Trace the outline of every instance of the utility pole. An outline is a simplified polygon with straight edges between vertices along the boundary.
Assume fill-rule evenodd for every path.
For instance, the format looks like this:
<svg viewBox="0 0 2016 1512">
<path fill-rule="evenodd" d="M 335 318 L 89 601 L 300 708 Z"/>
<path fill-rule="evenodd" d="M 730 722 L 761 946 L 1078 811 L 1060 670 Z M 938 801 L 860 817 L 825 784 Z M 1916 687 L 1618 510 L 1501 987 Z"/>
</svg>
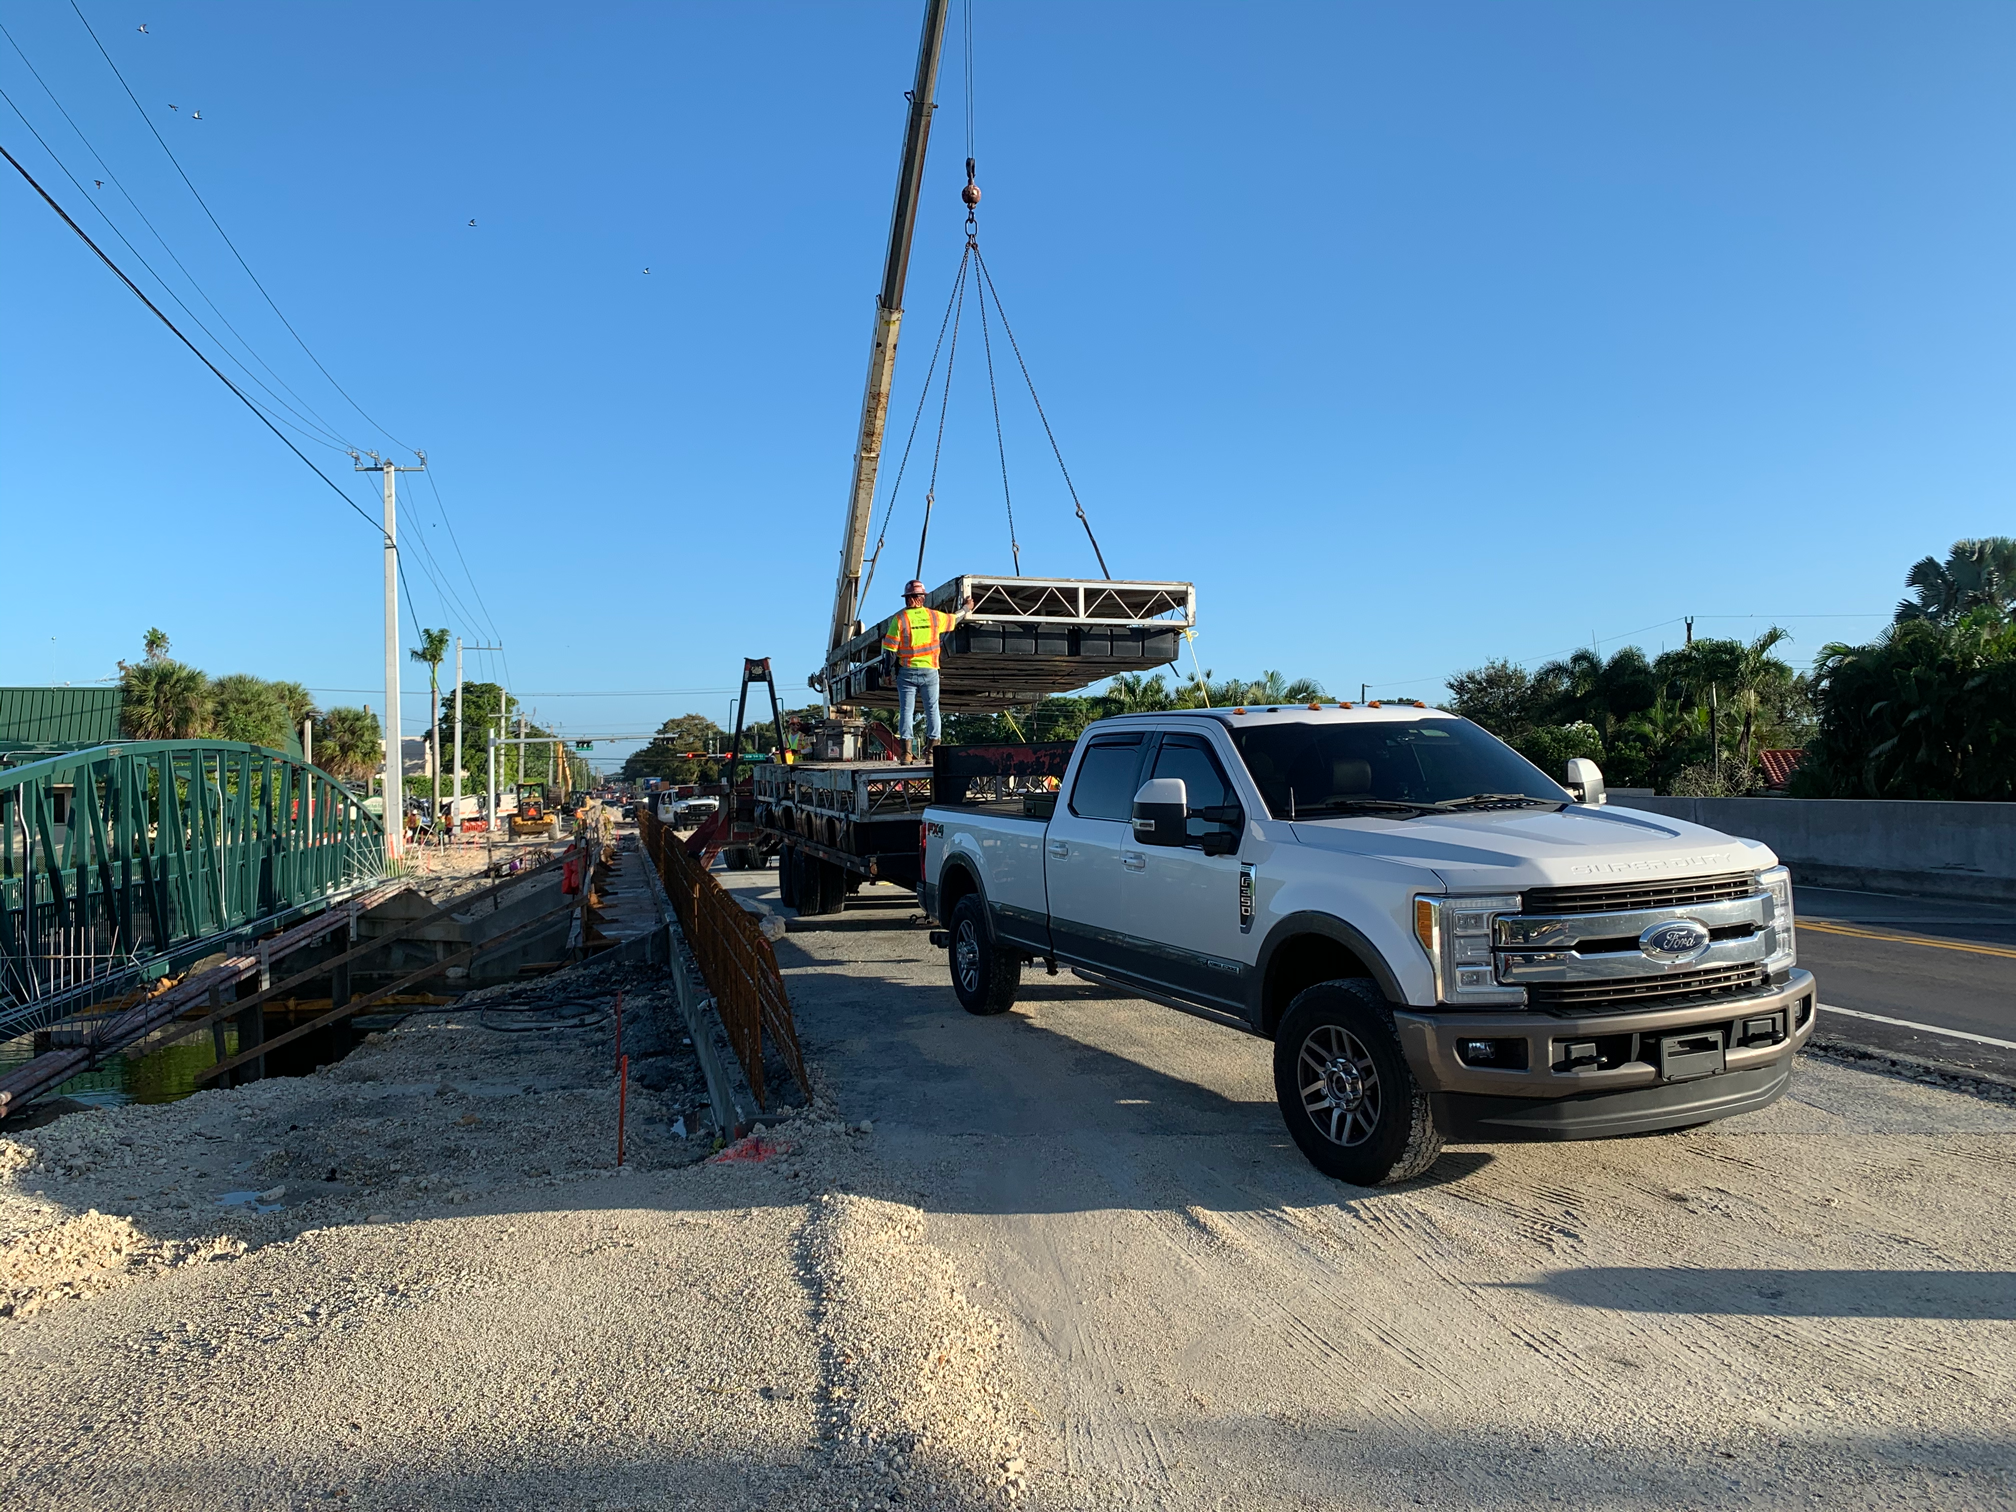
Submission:
<svg viewBox="0 0 2016 1512">
<path fill-rule="evenodd" d="M 502 650 L 501 646 L 472 646 L 465 648 L 461 638 L 456 638 L 456 676 L 454 698 L 454 714 L 455 728 L 453 758 L 452 795 L 449 832 L 451 839 L 460 831 L 459 801 L 461 796 L 463 759 L 463 653 L 465 649 L 485 651 Z M 489 789 L 494 809 L 495 776 L 493 747 Z"/>
<path fill-rule="evenodd" d="M 400 859 L 404 843 L 403 780 L 403 748 L 400 722 L 398 602 L 398 567 L 396 525 L 396 473 L 425 471 L 425 452 L 417 452 L 418 466 L 400 466 L 374 452 L 364 453 L 373 459 L 367 466 L 356 452 L 351 453 L 355 472 L 381 471 L 383 478 L 384 586 L 384 626 L 386 762 L 384 792 L 385 843 L 388 862 Z"/>
</svg>

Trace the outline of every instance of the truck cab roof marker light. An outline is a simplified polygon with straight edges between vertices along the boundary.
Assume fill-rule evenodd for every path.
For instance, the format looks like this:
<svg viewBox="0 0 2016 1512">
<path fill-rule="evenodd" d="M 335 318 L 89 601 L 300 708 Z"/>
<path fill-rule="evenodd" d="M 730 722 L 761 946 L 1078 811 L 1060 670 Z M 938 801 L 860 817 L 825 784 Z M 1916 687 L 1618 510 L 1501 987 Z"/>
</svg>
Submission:
<svg viewBox="0 0 2016 1512">
<path fill-rule="evenodd" d="M 1232 713 L 1236 715 L 1243 715 L 1247 713 L 1247 711 L 1244 707 L 1233 708 Z"/>
<path fill-rule="evenodd" d="M 1313 711 L 1319 711 L 1322 707 L 1320 702 L 1311 702 L 1307 707 Z"/>
<path fill-rule="evenodd" d="M 1375 701 L 1367 702 L 1366 707 L 1374 709 L 1381 707 L 1381 701 Z"/>
</svg>

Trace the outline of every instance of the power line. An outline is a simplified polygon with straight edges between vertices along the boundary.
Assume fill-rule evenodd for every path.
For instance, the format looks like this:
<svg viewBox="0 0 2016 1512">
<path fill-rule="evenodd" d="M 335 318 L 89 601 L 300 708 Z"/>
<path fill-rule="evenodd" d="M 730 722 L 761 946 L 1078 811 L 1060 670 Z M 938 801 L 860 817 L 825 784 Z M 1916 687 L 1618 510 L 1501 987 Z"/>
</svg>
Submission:
<svg viewBox="0 0 2016 1512">
<path fill-rule="evenodd" d="M 175 325 L 62 208 L 4 146 L 0 146 L 0 153 L 63 221 L 156 317 L 295 455 L 349 507 L 383 536 L 382 524 L 367 513 L 293 444 L 271 419 L 251 400 L 198 348 Z"/>
<path fill-rule="evenodd" d="M 340 449 L 347 444 L 345 440 L 313 406 L 297 392 L 261 357 L 248 339 L 243 336 L 229 318 L 207 293 L 179 257 L 173 248 L 127 189 L 123 182 L 79 126 L 60 99 L 35 67 L 32 61 L 4 25 L 0 22 L 0 35 L 4 35 L 32 76 L 97 163 L 99 167 L 143 222 L 198 295 L 240 343 L 256 363 L 292 397 L 303 405 L 314 418 L 314 426 Z M 286 404 L 240 362 L 241 370 L 285 408 L 305 422 L 309 419 Z M 174 293 L 165 280 L 142 258 L 142 262 L 177 302 L 193 320 L 198 319 Z M 93 206 L 109 225 L 113 225 L 109 216 L 93 201 Z M 223 342 L 205 327 L 206 333 L 229 353 Z M 61 162 L 46 142 L 41 143 L 61 167 Z M 113 229 L 123 242 L 127 240 L 114 224 Z M 133 251 L 136 258 L 141 255 L 127 242 L 128 249 Z M 14 106 L 17 115 L 22 114 L 18 106 Z M 73 185 L 77 183 L 74 175 L 70 175 Z M 33 124 L 28 122 L 30 131 L 34 132 Z M 81 184 L 77 184 L 78 189 L 83 193 Z M 40 134 L 36 133 L 38 141 L 41 141 Z"/>
<path fill-rule="evenodd" d="M 329 372 L 284 315 L 216 218 L 139 101 L 75 0 L 71 0 L 72 8 L 150 131 L 237 261 L 272 310 L 324 377 L 367 422 L 403 449 L 413 450 L 365 412 Z"/>
<path fill-rule="evenodd" d="M 498 632 L 480 592 L 480 588 L 463 555 L 459 540 L 440 494 L 431 467 L 425 475 L 435 496 L 436 504 L 449 531 L 450 538 L 479 607 L 483 612 L 489 637 L 501 644 L 503 637 Z"/>
<path fill-rule="evenodd" d="M 161 286 L 168 299 L 172 300 L 204 334 L 219 345 L 222 355 L 241 369 L 251 383 L 266 392 L 278 406 L 305 422 L 306 418 L 283 401 L 231 352 L 228 347 L 179 296 L 174 289 L 133 245 L 120 228 L 101 207 L 91 200 L 80 182 L 4 88 L 0 90 L 0 99 L 5 101 L 58 168 L 93 208 L 121 243 Z M 343 448 L 291 422 L 280 420 L 287 426 L 315 444 L 338 450 Z"/>
</svg>

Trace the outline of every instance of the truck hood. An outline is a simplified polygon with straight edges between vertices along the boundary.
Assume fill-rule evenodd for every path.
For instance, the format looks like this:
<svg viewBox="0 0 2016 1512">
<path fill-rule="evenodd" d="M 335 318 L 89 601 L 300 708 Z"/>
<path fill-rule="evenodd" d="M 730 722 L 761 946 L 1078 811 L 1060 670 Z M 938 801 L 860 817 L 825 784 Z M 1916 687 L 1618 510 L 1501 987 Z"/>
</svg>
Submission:
<svg viewBox="0 0 2016 1512">
<path fill-rule="evenodd" d="M 1573 805 L 1558 812 L 1520 810 L 1425 816 L 1407 820 L 1361 817 L 1299 822 L 1290 826 L 1299 844 L 1429 869 L 1451 890 L 1467 892 L 1517 892 L 1528 888 L 1684 877 L 1769 868 L 1778 859 L 1767 846 L 1684 821 L 1632 809 Z"/>
</svg>

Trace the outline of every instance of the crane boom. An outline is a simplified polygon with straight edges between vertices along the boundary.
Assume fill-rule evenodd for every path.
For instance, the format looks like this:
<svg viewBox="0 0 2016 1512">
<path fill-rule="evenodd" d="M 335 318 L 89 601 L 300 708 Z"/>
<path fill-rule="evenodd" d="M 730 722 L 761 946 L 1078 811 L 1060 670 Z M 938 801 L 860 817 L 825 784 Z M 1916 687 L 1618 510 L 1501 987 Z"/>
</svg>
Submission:
<svg viewBox="0 0 2016 1512">
<path fill-rule="evenodd" d="M 878 295 L 829 640 L 829 654 L 852 639 L 874 494 L 893 379 L 906 276 L 926 156 L 948 0 L 927 0 L 894 202 L 882 284 Z"/>
</svg>

